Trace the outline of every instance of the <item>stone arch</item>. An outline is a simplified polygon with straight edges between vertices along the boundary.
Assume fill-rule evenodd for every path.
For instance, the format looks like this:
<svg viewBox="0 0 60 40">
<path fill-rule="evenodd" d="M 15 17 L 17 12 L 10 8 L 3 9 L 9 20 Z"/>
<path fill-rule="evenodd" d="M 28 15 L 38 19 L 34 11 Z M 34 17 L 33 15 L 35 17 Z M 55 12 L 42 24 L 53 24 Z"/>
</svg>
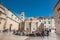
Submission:
<svg viewBox="0 0 60 40">
<path fill-rule="evenodd" d="M 11 23 L 9 29 L 11 32 L 12 25 Z"/>
</svg>

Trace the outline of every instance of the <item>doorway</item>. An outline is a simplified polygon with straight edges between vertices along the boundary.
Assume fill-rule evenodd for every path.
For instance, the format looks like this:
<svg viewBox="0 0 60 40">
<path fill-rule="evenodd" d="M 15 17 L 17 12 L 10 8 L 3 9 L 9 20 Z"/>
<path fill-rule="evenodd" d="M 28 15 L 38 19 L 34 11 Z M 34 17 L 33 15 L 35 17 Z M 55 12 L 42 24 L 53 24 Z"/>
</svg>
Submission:
<svg viewBox="0 0 60 40">
<path fill-rule="evenodd" d="M 11 31 L 12 25 L 11 23 L 10 26 L 9 31 Z"/>
</svg>

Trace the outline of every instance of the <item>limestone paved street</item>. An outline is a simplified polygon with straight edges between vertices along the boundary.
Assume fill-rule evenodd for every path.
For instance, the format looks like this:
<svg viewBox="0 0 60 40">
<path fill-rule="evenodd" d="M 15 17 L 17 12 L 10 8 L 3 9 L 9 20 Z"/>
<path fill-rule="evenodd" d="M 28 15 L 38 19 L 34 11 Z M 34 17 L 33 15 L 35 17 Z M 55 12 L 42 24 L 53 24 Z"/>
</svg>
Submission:
<svg viewBox="0 0 60 40">
<path fill-rule="evenodd" d="M 30 40 L 60 40 L 60 36 L 59 36 L 54 33 L 50 33 L 50 36 L 48 37 L 45 36 L 44 38 L 38 37 L 30 37 Z"/>
<path fill-rule="evenodd" d="M 26 38 L 29 38 L 31 40 L 60 40 L 60 36 L 59 36 L 54 33 L 50 33 L 50 36 L 48 37 L 45 36 L 44 38 L 38 37 L 32 37 L 20 36 L 13 35 L 10 33 L 0 33 L 0 40 L 29 40 Z"/>
<path fill-rule="evenodd" d="M 29 37 L 23 36 L 19 36 L 13 35 L 10 33 L 0 33 L 0 40 L 25 40 L 27 38 Z"/>
</svg>

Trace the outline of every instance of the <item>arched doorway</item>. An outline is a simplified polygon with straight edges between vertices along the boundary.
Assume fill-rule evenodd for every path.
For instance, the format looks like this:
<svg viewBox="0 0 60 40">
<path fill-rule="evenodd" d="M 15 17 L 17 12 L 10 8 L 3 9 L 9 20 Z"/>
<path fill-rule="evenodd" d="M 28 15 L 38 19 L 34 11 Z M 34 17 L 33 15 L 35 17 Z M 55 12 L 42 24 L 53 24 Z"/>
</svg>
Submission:
<svg viewBox="0 0 60 40">
<path fill-rule="evenodd" d="M 9 31 L 11 31 L 12 25 L 13 24 L 10 24 Z"/>
</svg>

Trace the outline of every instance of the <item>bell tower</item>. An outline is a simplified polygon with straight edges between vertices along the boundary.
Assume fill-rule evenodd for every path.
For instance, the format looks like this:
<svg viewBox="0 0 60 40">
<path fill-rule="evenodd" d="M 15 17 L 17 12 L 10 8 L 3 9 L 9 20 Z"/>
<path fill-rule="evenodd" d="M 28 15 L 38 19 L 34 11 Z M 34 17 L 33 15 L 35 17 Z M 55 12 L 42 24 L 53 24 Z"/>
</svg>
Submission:
<svg viewBox="0 0 60 40">
<path fill-rule="evenodd" d="M 25 18 L 24 13 L 24 11 L 23 10 L 21 11 L 20 20 L 21 20 L 20 25 L 20 30 L 21 32 L 24 31 L 25 24 L 24 20 L 25 20 L 24 16 Z"/>
<path fill-rule="evenodd" d="M 22 10 L 20 18 L 21 21 L 24 21 L 25 20 L 24 15 L 24 11 Z"/>
</svg>

